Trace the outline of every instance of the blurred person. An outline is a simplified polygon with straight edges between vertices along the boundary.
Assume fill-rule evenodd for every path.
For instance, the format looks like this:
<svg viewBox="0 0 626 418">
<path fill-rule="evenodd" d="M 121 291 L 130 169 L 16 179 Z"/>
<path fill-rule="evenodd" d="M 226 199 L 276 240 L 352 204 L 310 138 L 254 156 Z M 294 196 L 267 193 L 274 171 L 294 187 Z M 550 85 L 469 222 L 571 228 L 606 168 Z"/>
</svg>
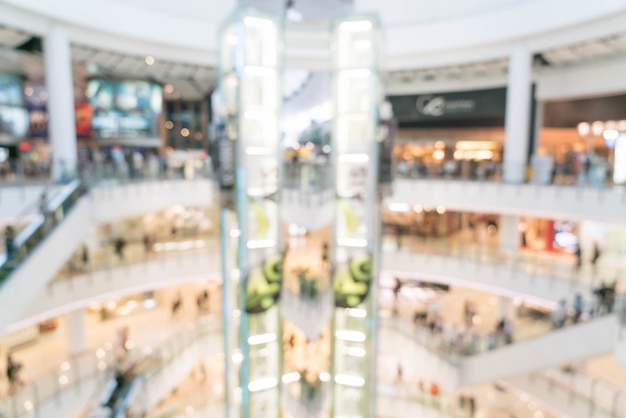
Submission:
<svg viewBox="0 0 626 418">
<path fill-rule="evenodd" d="M 172 303 L 172 309 L 171 307 L 172 313 L 172 318 L 176 318 L 182 307 L 182 298 L 180 293 L 178 292 L 175 298 Z"/>
<path fill-rule="evenodd" d="M 401 384 L 403 380 L 403 368 L 401 362 L 399 362 L 397 366 L 396 383 Z"/>
<path fill-rule="evenodd" d="M 582 265 L 582 253 L 581 248 L 579 244 L 576 244 L 575 252 L 576 260 L 576 267 L 577 271 L 579 271 Z"/>
<path fill-rule="evenodd" d="M 468 397 L 468 404 L 469 414 L 470 418 L 474 418 L 475 417 L 476 407 L 476 402 L 474 396 L 470 396 L 472 397 Z"/>
<path fill-rule="evenodd" d="M 143 235 L 143 240 L 142 238 L 144 249 L 145 254 L 147 254 L 151 253 L 152 249 L 152 245 L 150 237 L 147 233 Z"/>
<path fill-rule="evenodd" d="M 393 290 L 394 296 L 396 301 L 398 300 L 399 296 L 402 286 L 400 279 L 396 278 L 395 277 L 395 282 Z"/>
<path fill-rule="evenodd" d="M 505 344 L 509 345 L 513 343 L 514 328 L 512 323 L 510 320 L 506 320 L 505 319 L 503 328 Z"/>
<path fill-rule="evenodd" d="M 46 192 L 45 191 L 40 195 L 39 202 L 39 208 L 40 212 L 44 217 L 44 219 L 47 219 L 48 213 L 48 201 Z"/>
<path fill-rule="evenodd" d="M 124 250 L 126 243 L 124 239 L 120 237 L 121 238 L 117 238 L 114 242 L 114 250 L 120 261 L 124 260 Z"/>
<path fill-rule="evenodd" d="M 6 367 L 7 367 L 6 374 L 9 384 L 9 388 L 10 392 L 14 391 L 17 388 L 23 385 L 23 383 L 19 375 L 22 368 L 22 364 L 12 359 L 11 353 L 7 356 Z"/>
<path fill-rule="evenodd" d="M 88 246 L 84 244 L 82 247 L 82 251 L 81 256 L 82 263 L 84 268 L 87 268 L 89 264 L 90 258 L 89 250 Z"/>
<path fill-rule="evenodd" d="M 564 326 L 567 317 L 566 308 L 566 300 L 560 300 L 558 305 L 556 309 L 552 313 L 552 319 L 554 328 L 560 328 Z"/>
<path fill-rule="evenodd" d="M 574 323 L 578 323 L 580 319 L 584 309 L 584 301 L 581 294 L 577 293 L 575 296 L 573 304 L 574 313 L 573 320 Z"/>
<path fill-rule="evenodd" d="M 322 250 L 322 265 L 324 269 L 328 269 L 329 265 L 329 245 L 326 241 L 323 245 Z"/>
<path fill-rule="evenodd" d="M 12 261 L 14 257 L 15 251 L 14 245 L 15 237 L 15 231 L 12 225 L 7 225 L 5 228 L 5 248 L 7 256 L 7 261 Z"/>
<path fill-rule="evenodd" d="M 598 259 L 599 259 L 601 255 L 601 251 L 599 247 L 598 241 L 594 241 L 593 244 L 593 250 L 591 260 L 592 270 L 594 275 L 596 274 L 596 270 Z"/>
<path fill-rule="evenodd" d="M 430 386 L 430 395 L 431 395 L 433 399 L 433 403 L 437 406 L 439 402 L 438 397 L 440 393 L 439 387 L 437 383 L 433 382 L 432 382 Z"/>
</svg>

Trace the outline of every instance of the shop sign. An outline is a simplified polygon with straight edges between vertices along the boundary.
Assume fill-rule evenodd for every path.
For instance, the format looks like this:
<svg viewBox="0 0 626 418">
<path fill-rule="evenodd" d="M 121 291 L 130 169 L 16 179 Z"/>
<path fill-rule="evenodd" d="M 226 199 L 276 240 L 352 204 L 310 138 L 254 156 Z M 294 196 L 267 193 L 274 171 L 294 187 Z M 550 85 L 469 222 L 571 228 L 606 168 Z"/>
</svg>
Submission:
<svg viewBox="0 0 626 418">
<path fill-rule="evenodd" d="M 506 99 L 506 88 L 450 93 L 397 96 L 387 97 L 393 107 L 394 115 L 400 123 L 413 122 L 429 122 L 461 120 L 477 120 L 489 118 L 504 118 Z"/>
</svg>

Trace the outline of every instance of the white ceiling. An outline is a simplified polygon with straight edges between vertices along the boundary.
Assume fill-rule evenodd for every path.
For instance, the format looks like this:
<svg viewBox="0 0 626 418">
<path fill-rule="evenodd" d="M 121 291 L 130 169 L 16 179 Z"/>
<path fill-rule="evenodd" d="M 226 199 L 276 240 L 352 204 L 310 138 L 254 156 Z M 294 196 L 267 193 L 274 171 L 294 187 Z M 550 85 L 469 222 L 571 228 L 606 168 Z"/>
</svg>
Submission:
<svg viewBox="0 0 626 418">
<path fill-rule="evenodd" d="M 303 21 L 311 20 L 315 21 L 325 19 L 333 18 L 348 14 L 352 10 L 354 1 L 352 0 L 293 0 L 293 8 L 302 14 Z M 240 0 L 239 3 L 244 7 L 251 7 L 260 10 L 275 13 L 280 13 L 284 12 L 288 0 Z"/>
<path fill-rule="evenodd" d="M 439 82 L 447 80 L 456 80 L 482 78 L 500 76 L 508 72 L 508 60 L 501 59 L 468 64 L 415 70 L 394 71 L 387 73 L 387 78 L 390 83 L 420 83 Z M 550 67 L 557 67 L 579 65 L 601 60 L 613 59 L 619 57 L 626 56 L 626 31 L 609 37 L 589 41 L 555 49 L 544 51 L 541 54 Z M 535 65 L 541 66 L 540 62 Z"/>
<path fill-rule="evenodd" d="M 72 45 L 72 56 L 79 72 L 75 76 L 103 75 L 114 77 L 149 79 L 165 84 L 172 84 L 176 90 L 168 97 L 175 98 L 180 97 L 191 100 L 206 97 L 214 87 L 216 77 L 214 69 L 206 66 L 156 60 L 153 65 L 147 65 L 143 56 L 126 55 L 79 45 Z M 492 77 L 506 75 L 508 64 L 506 58 L 469 64 L 414 70 L 393 71 L 386 74 L 388 82 L 395 85 L 405 83 L 418 83 L 423 84 L 448 80 L 459 80 Z M 543 57 L 551 67 L 568 66 L 583 64 L 590 62 L 626 56 L 626 31 L 611 36 L 541 52 Z M 0 71 L 24 74 L 28 79 L 43 82 L 43 63 L 40 55 L 13 50 L 30 38 L 29 34 L 10 28 L 0 26 Z M 339 8 L 348 6 L 340 0 L 296 0 L 295 8 L 300 7 L 303 13 L 317 1 L 323 1 L 329 8 L 333 4 Z M 268 3 L 283 0 L 257 0 Z M 297 86 L 290 86 L 288 90 L 297 90 Z"/>
</svg>

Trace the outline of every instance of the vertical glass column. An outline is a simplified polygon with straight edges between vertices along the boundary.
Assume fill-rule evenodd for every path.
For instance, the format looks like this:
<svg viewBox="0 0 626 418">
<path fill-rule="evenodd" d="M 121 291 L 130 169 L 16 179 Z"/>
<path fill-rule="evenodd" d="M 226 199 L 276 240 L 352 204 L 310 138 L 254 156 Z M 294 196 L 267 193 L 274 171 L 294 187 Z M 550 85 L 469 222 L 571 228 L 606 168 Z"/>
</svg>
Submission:
<svg viewBox="0 0 626 418">
<path fill-rule="evenodd" d="M 277 303 L 282 283 L 283 253 L 278 233 L 279 223 L 277 206 L 279 122 L 281 99 L 280 89 L 281 69 L 280 62 L 281 28 L 278 19 L 247 11 L 238 11 L 224 26 L 220 34 L 219 100 L 215 112 L 220 121 L 217 128 L 220 144 L 219 174 L 223 200 L 221 222 L 222 226 L 224 329 L 227 417 L 280 417 L 281 337 L 280 316 Z"/>
<path fill-rule="evenodd" d="M 333 283 L 335 294 L 333 365 L 334 395 L 332 416 L 375 417 L 376 387 L 375 383 L 377 302 L 376 287 L 378 275 L 379 244 L 378 187 L 378 145 L 377 141 L 378 107 L 382 94 L 378 65 L 378 55 L 380 48 L 379 29 L 373 18 L 354 18 L 336 22 L 334 29 L 334 101 L 335 115 L 333 131 L 333 155 L 335 159 L 335 181 L 337 204 L 333 243 L 334 261 Z"/>
</svg>

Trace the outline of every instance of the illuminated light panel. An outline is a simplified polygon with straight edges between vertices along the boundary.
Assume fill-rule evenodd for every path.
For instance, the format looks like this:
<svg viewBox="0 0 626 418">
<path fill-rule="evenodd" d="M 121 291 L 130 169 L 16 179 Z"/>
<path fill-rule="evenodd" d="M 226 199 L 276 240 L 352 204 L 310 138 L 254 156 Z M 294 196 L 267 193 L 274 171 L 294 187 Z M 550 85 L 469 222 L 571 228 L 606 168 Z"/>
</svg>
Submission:
<svg viewBox="0 0 626 418">
<path fill-rule="evenodd" d="M 255 249 L 270 248 L 274 246 L 275 246 L 276 242 L 275 240 L 254 240 L 252 241 L 248 241 L 247 244 L 247 248 L 250 249 Z"/>
<path fill-rule="evenodd" d="M 264 147 L 246 147 L 245 151 L 247 155 L 267 156 L 274 155 L 274 150 Z"/>
<path fill-rule="evenodd" d="M 264 344 L 276 341 L 276 334 L 274 333 L 268 333 L 264 334 L 261 334 L 253 336 L 248 337 L 248 344 L 252 346 L 257 345 Z"/>
<path fill-rule="evenodd" d="M 394 202 L 388 204 L 388 209 L 393 212 L 405 213 L 410 211 L 411 210 L 411 206 L 407 203 L 400 203 Z"/>
<path fill-rule="evenodd" d="M 365 333 L 359 331 L 343 330 L 338 330 L 335 334 L 336 338 L 343 341 L 356 342 L 365 342 L 366 338 Z"/>
<path fill-rule="evenodd" d="M 363 387 L 365 384 L 365 380 L 363 377 L 356 375 L 339 374 L 335 376 L 335 383 L 346 386 L 355 387 Z"/>
<path fill-rule="evenodd" d="M 364 348 L 358 347 L 347 347 L 346 349 L 345 347 L 345 352 L 348 356 L 355 357 L 361 357 L 361 358 L 366 356 L 366 351 Z"/>
<path fill-rule="evenodd" d="M 248 16 L 244 18 L 244 23 L 246 26 L 255 27 L 260 27 L 265 28 L 272 27 L 274 26 L 274 22 L 270 20 L 261 18 Z"/>
<path fill-rule="evenodd" d="M 300 380 L 301 376 L 299 372 L 292 372 L 290 373 L 284 374 L 281 379 L 284 384 L 287 384 L 296 382 Z"/>
<path fill-rule="evenodd" d="M 244 72 L 249 75 L 265 76 L 269 75 L 273 75 L 275 72 L 275 68 L 271 67 L 262 66 L 254 65 L 249 65 L 244 67 Z"/>
<path fill-rule="evenodd" d="M 346 69 L 348 70 L 344 70 L 340 71 L 340 76 L 345 77 L 366 77 L 370 76 L 371 72 L 369 69 Z"/>
<path fill-rule="evenodd" d="M 331 378 L 330 374 L 327 372 L 323 372 L 319 374 L 320 381 L 325 382 L 329 382 Z"/>
<path fill-rule="evenodd" d="M 372 21 L 346 21 L 348 22 L 343 22 L 339 25 L 339 29 L 343 31 L 366 31 L 372 28 Z"/>
<path fill-rule="evenodd" d="M 356 318 L 366 318 L 367 316 L 367 311 L 363 309 L 355 308 L 350 308 L 346 310 L 349 317 L 350 316 Z"/>
<path fill-rule="evenodd" d="M 368 154 L 340 154 L 339 157 L 339 162 L 358 163 L 367 163 L 370 159 Z"/>
<path fill-rule="evenodd" d="M 257 392 L 270 389 L 276 387 L 278 383 L 277 378 L 265 378 L 253 381 L 248 384 L 248 390 L 251 392 Z"/>
<path fill-rule="evenodd" d="M 366 239 L 356 238 L 346 238 L 342 239 L 338 239 L 338 244 L 342 246 L 348 247 L 363 248 L 367 247 L 367 241 Z"/>
</svg>

